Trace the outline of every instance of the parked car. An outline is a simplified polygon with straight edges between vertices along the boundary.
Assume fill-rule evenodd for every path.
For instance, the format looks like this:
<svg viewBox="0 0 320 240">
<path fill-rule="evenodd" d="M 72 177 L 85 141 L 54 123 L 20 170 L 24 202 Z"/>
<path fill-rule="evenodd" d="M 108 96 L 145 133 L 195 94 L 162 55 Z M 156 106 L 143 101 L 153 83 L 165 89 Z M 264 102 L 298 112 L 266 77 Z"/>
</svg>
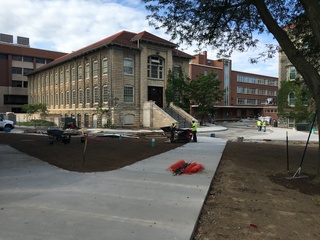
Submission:
<svg viewBox="0 0 320 240">
<path fill-rule="evenodd" d="M 0 118 L 0 130 L 4 130 L 5 128 L 12 129 L 14 128 L 14 122 L 10 120 L 6 120 L 2 118 Z"/>
</svg>

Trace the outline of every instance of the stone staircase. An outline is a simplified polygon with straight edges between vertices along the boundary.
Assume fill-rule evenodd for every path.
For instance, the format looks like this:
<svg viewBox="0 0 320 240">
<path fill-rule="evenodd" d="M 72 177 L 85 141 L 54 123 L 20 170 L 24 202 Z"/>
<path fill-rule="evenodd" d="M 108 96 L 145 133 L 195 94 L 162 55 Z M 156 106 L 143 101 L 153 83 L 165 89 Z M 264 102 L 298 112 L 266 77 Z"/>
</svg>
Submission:
<svg viewBox="0 0 320 240">
<path fill-rule="evenodd" d="M 169 115 L 177 121 L 178 128 L 191 128 L 192 125 L 190 120 L 189 120 L 173 108 L 174 107 L 168 106 L 170 107 L 164 107 L 163 110 Z M 191 119 L 193 117 L 189 115 Z M 181 108 L 180 111 L 183 111 Z M 184 112 L 185 113 L 184 115 L 188 114 Z M 177 108 L 176 106 L 175 108 Z"/>
</svg>

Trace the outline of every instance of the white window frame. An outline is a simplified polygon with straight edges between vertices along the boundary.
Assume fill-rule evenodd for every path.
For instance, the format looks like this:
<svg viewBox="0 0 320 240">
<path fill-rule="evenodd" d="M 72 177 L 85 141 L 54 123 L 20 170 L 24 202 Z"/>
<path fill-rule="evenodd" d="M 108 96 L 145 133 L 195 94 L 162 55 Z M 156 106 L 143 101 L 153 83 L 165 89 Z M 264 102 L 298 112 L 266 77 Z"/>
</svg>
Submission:
<svg viewBox="0 0 320 240">
<path fill-rule="evenodd" d="M 102 61 L 102 74 L 104 75 L 108 74 L 108 59 L 106 58 L 105 57 Z"/>
<path fill-rule="evenodd" d="M 106 103 L 108 102 L 108 89 L 107 85 L 104 85 L 102 91 L 102 96 L 103 94 L 102 99 L 105 104 Z"/>
<path fill-rule="evenodd" d="M 94 104 L 98 104 L 99 100 L 99 94 L 98 87 L 94 87 L 93 92 L 93 100 Z"/>
<path fill-rule="evenodd" d="M 134 103 L 134 87 L 131 85 L 125 85 L 124 88 L 124 103 Z"/>
<path fill-rule="evenodd" d="M 159 56 L 154 56 L 154 55 L 148 57 L 148 78 L 153 79 L 162 80 L 164 76 L 164 59 Z"/>
<path fill-rule="evenodd" d="M 93 63 L 93 77 L 98 77 L 98 62 L 96 59 Z"/>
<path fill-rule="evenodd" d="M 85 68 L 85 78 L 88 79 L 90 78 L 90 64 L 88 63 L 86 63 Z"/>
<path fill-rule="evenodd" d="M 134 75 L 134 62 L 132 58 L 124 58 L 124 70 L 123 70 L 125 75 Z"/>
</svg>

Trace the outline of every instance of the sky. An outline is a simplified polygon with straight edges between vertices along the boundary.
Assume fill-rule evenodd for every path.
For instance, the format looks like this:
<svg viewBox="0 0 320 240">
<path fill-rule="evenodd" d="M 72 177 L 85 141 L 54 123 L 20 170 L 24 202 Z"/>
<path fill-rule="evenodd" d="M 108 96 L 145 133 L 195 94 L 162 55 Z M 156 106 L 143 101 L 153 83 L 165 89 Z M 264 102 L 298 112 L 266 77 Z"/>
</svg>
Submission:
<svg viewBox="0 0 320 240">
<path fill-rule="evenodd" d="M 156 30 L 151 25 L 150 27 L 146 17 L 149 13 L 145 8 L 144 4 L 137 0 L 1 0 L 0 5 L 0 33 L 12 35 L 15 43 L 17 36 L 29 38 L 30 43 L 30 47 L 48 50 L 70 53 L 107 37 L 123 30 L 138 33 L 146 31 L 170 41 L 171 36 L 165 34 L 165 29 Z M 236 51 L 231 57 L 233 70 L 275 77 L 278 77 L 278 57 L 256 64 L 249 63 L 249 57 L 255 57 L 264 50 L 264 45 L 270 43 L 277 44 L 271 35 L 258 35 L 259 43 L 257 49 L 241 53 Z M 196 47 L 180 45 L 179 49 L 191 55 L 197 54 Z M 216 59 L 216 51 L 211 47 L 207 47 L 208 59 Z"/>
</svg>

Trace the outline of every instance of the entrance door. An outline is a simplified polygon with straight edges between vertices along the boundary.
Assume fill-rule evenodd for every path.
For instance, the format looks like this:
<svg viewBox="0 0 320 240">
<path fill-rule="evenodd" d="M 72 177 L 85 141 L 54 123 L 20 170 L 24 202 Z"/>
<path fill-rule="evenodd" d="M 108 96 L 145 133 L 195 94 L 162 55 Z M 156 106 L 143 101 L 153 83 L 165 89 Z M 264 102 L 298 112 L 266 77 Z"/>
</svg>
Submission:
<svg viewBox="0 0 320 240">
<path fill-rule="evenodd" d="M 149 86 L 148 89 L 148 101 L 150 100 L 155 101 L 155 104 L 160 107 L 162 108 L 163 106 L 163 88 L 161 87 L 157 87 Z"/>
</svg>

